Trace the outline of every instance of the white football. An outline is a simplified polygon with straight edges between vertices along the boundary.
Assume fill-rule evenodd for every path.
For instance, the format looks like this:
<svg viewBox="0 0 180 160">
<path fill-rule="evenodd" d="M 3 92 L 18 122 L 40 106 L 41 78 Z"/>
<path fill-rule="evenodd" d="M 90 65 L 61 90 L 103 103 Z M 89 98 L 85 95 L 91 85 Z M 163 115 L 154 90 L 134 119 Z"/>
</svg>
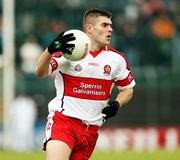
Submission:
<svg viewBox="0 0 180 160">
<path fill-rule="evenodd" d="M 67 43 L 74 44 L 75 44 L 75 46 L 72 50 L 72 54 L 71 55 L 66 53 L 62 53 L 62 54 L 64 57 L 65 58 L 72 61 L 77 61 L 83 59 L 89 52 L 91 47 L 91 43 L 89 38 L 83 31 L 75 29 L 71 29 L 73 30 L 69 30 L 64 33 L 64 35 L 71 33 L 73 33 L 76 39 L 72 41 L 71 41 Z"/>
</svg>

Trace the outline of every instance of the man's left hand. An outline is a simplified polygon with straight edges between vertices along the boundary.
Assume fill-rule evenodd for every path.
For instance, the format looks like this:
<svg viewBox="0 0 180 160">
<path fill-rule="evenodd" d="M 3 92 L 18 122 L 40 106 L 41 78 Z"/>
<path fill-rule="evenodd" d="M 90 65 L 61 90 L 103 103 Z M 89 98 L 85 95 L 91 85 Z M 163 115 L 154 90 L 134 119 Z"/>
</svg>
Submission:
<svg viewBox="0 0 180 160">
<path fill-rule="evenodd" d="M 109 105 L 103 109 L 102 112 L 104 115 L 105 113 L 104 119 L 106 120 L 116 115 L 120 106 L 119 102 L 117 101 L 111 101 L 107 104 Z"/>
</svg>

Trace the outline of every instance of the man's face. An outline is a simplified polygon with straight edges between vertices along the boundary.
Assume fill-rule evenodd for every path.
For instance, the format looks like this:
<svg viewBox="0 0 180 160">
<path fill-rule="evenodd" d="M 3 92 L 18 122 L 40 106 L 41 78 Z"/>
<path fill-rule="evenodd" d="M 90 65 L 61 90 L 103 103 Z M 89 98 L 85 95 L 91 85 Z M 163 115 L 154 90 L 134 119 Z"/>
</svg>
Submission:
<svg viewBox="0 0 180 160">
<path fill-rule="evenodd" d="M 112 31 L 112 26 L 111 26 L 112 24 L 111 19 L 107 18 L 109 17 L 102 16 L 100 16 L 96 18 L 94 25 L 92 25 L 93 30 L 92 31 L 91 37 L 94 42 L 102 46 L 107 45 L 109 45 L 110 44 L 111 36 L 113 29 Z"/>
</svg>

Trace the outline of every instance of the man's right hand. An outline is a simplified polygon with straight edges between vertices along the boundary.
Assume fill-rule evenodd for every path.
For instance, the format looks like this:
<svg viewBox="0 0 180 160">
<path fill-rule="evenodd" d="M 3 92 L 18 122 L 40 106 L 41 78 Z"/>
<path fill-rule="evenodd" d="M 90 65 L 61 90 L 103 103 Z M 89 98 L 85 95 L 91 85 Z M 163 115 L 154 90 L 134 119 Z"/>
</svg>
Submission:
<svg viewBox="0 0 180 160">
<path fill-rule="evenodd" d="M 64 35 L 64 32 L 63 32 L 59 34 L 51 43 L 48 47 L 48 51 L 51 55 L 52 54 L 55 52 L 60 52 L 58 51 L 63 52 L 68 54 L 72 54 L 72 51 L 75 46 L 75 44 L 73 44 L 67 43 L 76 39 L 73 33 L 68 34 Z"/>
</svg>

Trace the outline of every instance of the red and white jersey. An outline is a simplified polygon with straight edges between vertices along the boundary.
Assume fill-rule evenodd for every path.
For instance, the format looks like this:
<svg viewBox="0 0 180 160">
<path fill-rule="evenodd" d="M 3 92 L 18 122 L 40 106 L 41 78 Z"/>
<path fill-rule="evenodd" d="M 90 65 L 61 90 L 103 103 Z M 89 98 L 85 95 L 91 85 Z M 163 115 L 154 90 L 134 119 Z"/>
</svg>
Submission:
<svg viewBox="0 0 180 160">
<path fill-rule="evenodd" d="M 102 125 L 103 119 L 102 109 L 106 106 L 108 101 L 110 97 L 111 91 L 114 85 L 117 85 L 120 91 L 128 88 L 132 88 L 135 84 L 135 82 L 128 63 L 123 54 L 117 51 L 110 46 L 106 46 L 101 49 L 95 52 L 91 52 L 83 59 L 79 61 L 69 61 L 64 58 L 60 53 L 55 53 L 50 62 L 49 73 L 55 73 L 55 77 L 56 97 L 48 104 L 49 111 L 57 110 L 68 116 L 73 117 L 80 119 L 89 124 Z"/>
</svg>

